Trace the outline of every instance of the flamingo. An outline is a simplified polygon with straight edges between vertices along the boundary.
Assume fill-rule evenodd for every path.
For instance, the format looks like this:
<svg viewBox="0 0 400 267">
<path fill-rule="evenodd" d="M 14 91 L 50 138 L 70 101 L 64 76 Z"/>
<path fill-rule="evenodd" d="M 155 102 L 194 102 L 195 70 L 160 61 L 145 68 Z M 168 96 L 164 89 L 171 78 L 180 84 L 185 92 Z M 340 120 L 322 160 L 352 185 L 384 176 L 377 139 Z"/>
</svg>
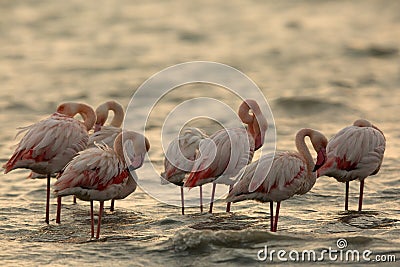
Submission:
<svg viewBox="0 0 400 267">
<path fill-rule="evenodd" d="M 231 189 L 235 181 L 229 178 L 236 176 L 239 171 L 246 165 L 250 163 L 253 157 L 254 151 L 259 149 L 263 145 L 266 130 L 268 126 L 267 122 L 256 101 L 251 99 L 247 99 L 242 102 L 239 108 L 238 114 L 243 123 L 248 125 L 247 130 L 242 128 L 222 129 L 210 136 L 211 142 L 202 142 L 199 147 L 200 152 L 197 157 L 203 157 L 196 162 L 184 185 L 189 188 L 211 182 L 213 183 L 209 214 L 212 213 L 216 184 L 218 183 L 229 184 Z M 210 161 L 209 155 L 216 149 L 216 156 Z M 230 203 L 228 202 L 226 210 L 228 213 L 230 210 Z"/>
<path fill-rule="evenodd" d="M 126 194 L 126 188 L 129 182 L 129 172 L 141 167 L 144 161 L 144 157 L 150 147 L 149 141 L 142 135 L 138 133 L 130 131 L 123 131 L 115 139 L 113 149 L 105 145 L 99 144 L 95 147 L 82 151 L 68 164 L 60 177 L 54 185 L 55 195 L 59 197 L 70 195 L 74 195 L 78 198 L 85 201 L 90 201 L 91 211 L 91 237 L 94 238 L 94 228 L 93 201 L 96 200 L 100 202 L 96 239 L 100 237 L 101 218 L 103 213 L 104 201 L 118 198 Z"/>
<path fill-rule="evenodd" d="M 88 132 L 94 125 L 96 118 L 95 114 L 92 108 L 86 104 L 67 102 L 58 106 L 57 111 L 48 118 L 40 121 L 32 125 L 22 128 L 17 135 L 26 132 L 24 136 L 20 141 L 15 151 L 9 160 L 3 167 L 6 173 L 17 168 L 25 168 L 30 169 L 34 172 L 47 175 L 46 221 L 44 222 L 49 223 L 50 183 L 51 174 L 60 172 L 69 161 L 80 151 L 86 148 L 88 140 Z M 79 113 L 86 119 L 82 123 L 72 117 Z"/>
<path fill-rule="evenodd" d="M 208 136 L 201 130 L 197 128 L 193 127 L 187 127 L 183 132 L 183 134 L 174 139 L 169 145 L 167 150 L 166 155 L 164 162 L 164 167 L 165 171 L 161 175 L 164 179 L 181 187 L 181 195 L 182 215 L 184 215 L 184 202 L 183 181 L 187 173 L 192 169 L 196 155 L 198 152 L 199 143 Z M 202 188 L 200 185 L 200 211 L 203 212 L 202 197 Z M 181 153 L 185 158 L 182 162 Z"/>
<path fill-rule="evenodd" d="M 337 181 L 346 183 L 345 190 L 345 210 L 348 210 L 349 182 L 358 179 L 360 184 L 358 212 L 362 210 L 364 183 L 365 178 L 371 175 L 375 175 L 379 172 L 383 159 L 386 141 L 383 132 L 369 121 L 362 119 L 354 121 L 353 125 L 346 127 L 339 131 L 329 142 L 327 148 L 327 160 L 324 165 L 319 168 L 318 172 L 318 176 L 324 175 L 334 177 Z"/>
<path fill-rule="evenodd" d="M 94 129 L 94 133 L 91 135 L 89 137 L 88 147 L 95 147 L 97 143 L 105 144 L 110 147 L 113 147 L 116 136 L 122 131 L 121 127 L 124 117 L 124 112 L 123 108 L 121 104 L 113 100 L 104 103 L 100 105 L 96 108 L 96 114 L 97 118 Z M 105 122 L 106 122 L 108 117 L 108 113 L 110 110 L 114 112 L 114 116 L 109 126 L 104 126 Z M 114 211 L 115 204 L 112 198 L 110 207 L 110 211 Z M 134 179 L 128 181 L 133 185 Z M 130 193 L 134 192 L 133 187 L 127 187 L 133 189 Z"/>
<path fill-rule="evenodd" d="M 317 176 L 315 170 L 325 161 L 325 148 L 327 144 L 327 140 L 323 134 L 313 129 L 305 128 L 297 132 L 295 141 L 298 152 L 278 152 L 265 154 L 258 160 L 250 164 L 241 170 L 241 172 L 237 175 L 240 179 L 228 195 L 227 201 L 235 202 L 253 199 L 262 202 L 270 202 L 270 209 L 271 231 L 276 233 L 278 221 L 280 205 L 281 201 L 288 199 L 296 194 L 305 194 L 312 188 L 316 181 Z M 315 168 L 313 159 L 304 140 L 306 136 L 310 137 L 311 142 L 317 154 L 317 164 Z M 277 202 L 275 220 L 273 216 L 273 202 Z"/>
<path fill-rule="evenodd" d="M 111 100 L 104 103 L 100 105 L 96 108 L 96 114 L 97 118 L 94 129 L 94 134 L 90 135 L 88 145 L 90 147 L 95 147 L 95 143 L 101 143 L 105 144 L 110 147 L 113 147 L 114 141 L 116 137 L 121 131 L 121 127 L 124 117 L 124 111 L 122 105 L 115 101 Z M 104 126 L 105 123 L 108 117 L 108 113 L 110 110 L 114 112 L 114 116 L 109 126 Z"/>
</svg>

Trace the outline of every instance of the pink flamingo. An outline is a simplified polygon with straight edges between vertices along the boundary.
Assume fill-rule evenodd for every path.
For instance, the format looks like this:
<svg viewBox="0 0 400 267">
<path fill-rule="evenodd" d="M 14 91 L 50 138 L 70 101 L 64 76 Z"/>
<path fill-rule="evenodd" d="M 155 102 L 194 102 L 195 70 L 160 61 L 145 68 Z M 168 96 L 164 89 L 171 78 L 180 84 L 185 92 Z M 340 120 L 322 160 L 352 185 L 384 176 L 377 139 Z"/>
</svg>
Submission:
<svg viewBox="0 0 400 267">
<path fill-rule="evenodd" d="M 255 100 L 248 99 L 243 101 L 239 108 L 238 114 L 243 123 L 248 125 L 247 130 L 242 128 L 222 129 L 210 136 L 211 142 L 202 142 L 199 147 L 200 152 L 198 156 L 204 159 L 196 161 L 192 170 L 183 186 L 190 187 L 198 186 L 206 183 L 213 182 L 212 192 L 209 212 L 212 213 L 216 183 L 230 184 L 230 190 L 235 181 L 230 178 L 235 176 L 243 167 L 251 162 L 255 150 L 259 149 L 263 145 L 264 141 L 265 133 L 268 127 L 267 122 L 258 105 Z M 216 148 L 216 156 L 210 161 L 209 156 Z M 228 213 L 230 210 L 230 203 L 228 202 L 226 210 Z"/>
<path fill-rule="evenodd" d="M 121 104 L 113 100 L 104 103 L 97 107 L 95 112 L 96 112 L 97 119 L 95 125 L 93 134 L 89 136 L 88 147 L 96 147 L 95 143 L 101 144 L 105 144 L 111 148 L 113 148 L 114 142 L 117 135 L 122 131 L 121 127 L 124 117 L 124 112 L 123 108 Z M 109 111 L 114 111 L 114 116 L 109 126 L 103 126 L 107 120 Z M 114 199 L 111 199 L 110 211 L 114 211 L 115 205 Z M 130 178 L 129 183 L 133 185 L 134 180 Z M 126 187 L 133 189 L 128 195 L 134 191 L 136 187 Z"/>
<path fill-rule="evenodd" d="M 184 215 L 184 202 L 183 181 L 186 175 L 193 167 L 196 156 L 198 152 L 199 144 L 204 139 L 208 137 L 203 131 L 197 128 L 191 127 L 187 127 L 183 132 L 183 134 L 174 139 L 169 145 L 167 150 L 166 155 L 164 162 L 164 167 L 165 171 L 161 175 L 165 180 L 181 187 L 181 195 L 182 215 Z M 202 197 L 202 188 L 200 185 L 200 211 L 203 212 Z M 182 160 L 180 155 L 182 155 L 186 158 Z"/>
<path fill-rule="evenodd" d="M 271 231 L 276 232 L 278 221 L 280 205 L 281 201 L 288 199 L 296 194 L 305 194 L 312 188 L 316 181 L 317 176 L 314 170 L 323 163 L 325 158 L 325 148 L 327 144 L 327 140 L 323 134 L 315 130 L 307 128 L 297 132 L 295 141 L 298 152 L 278 152 L 265 154 L 258 160 L 245 167 L 237 176 L 241 178 L 228 195 L 227 201 L 235 202 L 252 199 L 262 202 L 270 202 L 270 209 Z M 313 159 L 304 140 L 306 136 L 309 136 L 312 144 L 317 154 L 317 164 L 315 169 Z M 277 202 L 275 220 L 273 216 L 273 201 Z"/>
<path fill-rule="evenodd" d="M 346 183 L 345 192 L 345 210 L 348 210 L 349 182 L 358 179 L 360 182 L 359 202 L 358 211 L 362 210 L 364 183 L 365 178 L 371 175 L 375 175 L 379 172 L 383 159 L 386 141 L 382 131 L 368 121 L 363 119 L 359 119 L 354 122 L 352 126 L 346 127 L 337 133 L 329 142 L 327 148 L 327 160 L 323 166 L 318 171 L 318 176 L 324 175 L 334 177 L 337 181 Z"/>
<path fill-rule="evenodd" d="M 138 133 L 130 131 L 124 131 L 119 134 L 114 142 L 114 149 L 110 148 L 106 145 L 101 145 L 81 151 L 66 167 L 61 176 L 54 185 L 55 191 L 55 195 L 59 197 L 70 195 L 75 195 L 80 199 L 86 201 L 90 201 L 91 211 L 91 237 L 94 237 L 94 229 L 93 200 L 98 200 L 100 204 L 96 239 L 98 239 L 100 234 L 101 218 L 103 213 L 104 201 L 113 199 L 124 195 L 129 182 L 129 172 L 141 167 L 144 161 L 144 157 L 150 147 L 149 141 L 142 135 Z"/>
<path fill-rule="evenodd" d="M 26 127 L 22 128 L 19 133 L 26 132 L 25 136 L 21 139 L 15 151 L 9 160 L 3 167 L 6 173 L 17 168 L 25 168 L 30 169 L 34 172 L 47 175 L 46 221 L 44 222 L 49 223 L 50 184 L 51 174 L 60 172 L 69 161 L 80 151 L 86 148 L 88 140 L 88 131 L 93 127 L 96 117 L 92 108 L 86 104 L 68 102 L 58 106 L 57 111 L 48 118 Z M 79 113 L 85 118 L 84 122 L 80 122 L 72 117 Z"/>
<path fill-rule="evenodd" d="M 110 147 L 113 147 L 114 141 L 117 135 L 122 131 L 120 127 L 121 127 L 124 117 L 124 111 L 122 105 L 115 101 L 111 100 L 106 102 L 102 104 L 96 108 L 96 114 L 97 118 L 94 129 L 94 134 L 90 135 L 88 145 L 90 148 L 95 146 L 94 142 L 105 144 Z M 108 113 L 110 110 L 114 112 L 114 116 L 109 126 L 104 126 L 105 123 L 108 117 Z"/>
</svg>

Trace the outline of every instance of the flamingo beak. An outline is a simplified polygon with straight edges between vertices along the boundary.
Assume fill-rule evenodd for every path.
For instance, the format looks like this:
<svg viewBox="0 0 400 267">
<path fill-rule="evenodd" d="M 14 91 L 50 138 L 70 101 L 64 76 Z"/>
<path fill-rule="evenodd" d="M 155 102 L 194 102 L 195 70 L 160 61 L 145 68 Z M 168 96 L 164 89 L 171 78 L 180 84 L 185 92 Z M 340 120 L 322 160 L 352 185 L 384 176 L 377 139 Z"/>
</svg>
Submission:
<svg viewBox="0 0 400 267">
<path fill-rule="evenodd" d="M 128 168 L 129 168 L 130 172 L 131 171 L 135 170 L 139 168 L 143 165 L 144 161 L 145 153 L 143 153 L 138 155 L 137 155 L 130 159 L 131 162 Z"/>
<path fill-rule="evenodd" d="M 94 127 L 94 132 L 100 131 L 101 127 L 101 125 L 96 123 Z"/>
<path fill-rule="evenodd" d="M 317 155 L 317 160 L 313 170 L 313 172 L 317 171 L 319 168 L 323 166 L 326 161 L 327 156 L 326 155 L 326 150 L 327 149 L 324 148 L 320 149 Z"/>
</svg>

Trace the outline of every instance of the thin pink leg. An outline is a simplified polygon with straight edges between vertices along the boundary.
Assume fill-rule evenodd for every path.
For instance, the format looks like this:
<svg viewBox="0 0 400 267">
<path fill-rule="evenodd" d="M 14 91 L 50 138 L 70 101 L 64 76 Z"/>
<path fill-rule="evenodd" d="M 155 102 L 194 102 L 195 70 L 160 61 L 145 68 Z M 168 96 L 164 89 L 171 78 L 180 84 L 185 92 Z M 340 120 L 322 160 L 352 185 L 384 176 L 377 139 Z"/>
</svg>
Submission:
<svg viewBox="0 0 400 267">
<path fill-rule="evenodd" d="M 363 194 L 364 186 L 364 180 L 360 181 L 360 191 L 359 200 L 359 204 L 358 211 L 362 211 Z"/>
<path fill-rule="evenodd" d="M 275 217 L 274 228 L 273 232 L 276 232 L 277 230 L 278 221 L 280 206 L 280 202 L 281 201 L 277 202 L 276 211 Z"/>
<path fill-rule="evenodd" d="M 93 200 L 90 200 L 90 208 L 91 224 L 91 238 L 95 237 L 94 236 L 94 216 L 93 212 L 94 214 L 93 209 Z"/>
<path fill-rule="evenodd" d="M 114 210 L 114 205 L 115 207 L 114 200 L 113 198 L 111 201 L 110 211 L 113 212 Z"/>
<path fill-rule="evenodd" d="M 184 215 L 184 190 L 182 185 L 181 188 L 181 203 L 182 211 L 182 215 Z"/>
<path fill-rule="evenodd" d="M 202 187 L 200 184 L 200 211 L 202 214 L 203 210 L 203 201 L 202 194 L 203 196 L 202 191 Z"/>
<path fill-rule="evenodd" d="M 270 229 L 272 233 L 274 229 L 273 211 L 273 201 L 270 201 Z"/>
<path fill-rule="evenodd" d="M 50 183 L 51 175 L 49 174 L 47 174 L 47 188 L 46 193 L 47 191 L 46 204 L 46 216 L 45 221 L 48 225 L 49 223 L 49 213 L 50 197 Z"/>
<path fill-rule="evenodd" d="M 57 208 L 56 219 L 56 223 L 58 223 L 59 224 L 61 220 L 61 215 L 62 197 L 58 196 L 60 197 L 57 197 Z"/>
<path fill-rule="evenodd" d="M 348 207 L 349 191 L 349 181 L 346 181 L 345 194 L 345 211 L 348 211 Z"/>
<path fill-rule="evenodd" d="M 230 212 L 231 206 L 231 202 L 229 202 L 227 203 L 226 212 Z M 233 185 L 230 185 L 229 187 L 229 191 L 230 193 L 233 187 Z"/>
<path fill-rule="evenodd" d="M 211 198 L 209 213 L 212 213 L 214 201 L 215 192 L 216 188 L 216 183 L 213 183 Z"/>
<path fill-rule="evenodd" d="M 98 223 L 97 230 L 96 239 L 99 239 L 100 234 L 101 220 L 103 212 L 104 202 L 105 201 L 100 201 L 100 205 L 98 219 Z"/>
</svg>

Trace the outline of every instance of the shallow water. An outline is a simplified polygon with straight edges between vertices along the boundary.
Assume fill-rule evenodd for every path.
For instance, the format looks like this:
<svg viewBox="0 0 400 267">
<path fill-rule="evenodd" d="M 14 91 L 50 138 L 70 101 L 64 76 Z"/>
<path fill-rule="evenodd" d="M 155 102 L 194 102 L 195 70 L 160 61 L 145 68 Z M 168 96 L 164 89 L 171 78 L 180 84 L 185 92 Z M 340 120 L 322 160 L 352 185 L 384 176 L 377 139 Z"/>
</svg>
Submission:
<svg viewBox="0 0 400 267">
<path fill-rule="evenodd" d="M 233 204 L 231 213 L 225 213 L 223 198 L 216 201 L 214 214 L 200 213 L 197 207 L 198 188 L 185 192 L 191 200 L 184 216 L 180 215 L 180 208 L 161 202 L 139 189 L 125 200 L 117 201 L 115 213 L 107 211 L 103 219 L 101 239 L 97 241 L 90 240 L 89 204 L 81 201 L 75 205 L 65 197 L 61 225 L 54 224 L 56 200 L 52 199 L 50 225 L 44 225 L 45 180 L 27 180 L 28 170 L 16 170 L 0 178 L 0 265 L 106 265 L 140 266 L 169 265 L 190 266 L 268 264 L 269 260 L 259 261 L 256 254 L 264 248 L 291 251 L 337 249 L 337 239 L 347 239 L 348 249 L 373 252 L 371 259 L 378 255 L 394 255 L 400 260 L 399 146 L 400 80 L 400 3 L 396 1 L 281 1 L 262 1 L 218 3 L 211 1 L 176 1 L 172 3 L 153 1 L 143 3 L 96 1 L 4 1 L 0 3 L 1 20 L 0 77 L 2 89 L 0 93 L 0 121 L 2 126 L 0 136 L 0 159 L 3 164 L 11 154 L 17 127 L 28 125 L 48 116 L 61 101 L 83 101 L 95 106 L 110 98 L 118 100 L 126 107 L 137 87 L 153 74 L 175 64 L 195 60 L 222 62 L 238 69 L 247 75 L 261 88 L 273 112 L 276 132 L 278 150 L 294 149 L 294 133 L 303 126 L 319 129 L 329 137 L 359 117 L 370 119 L 385 133 L 387 144 L 383 165 L 378 175 L 366 179 L 364 211 L 360 213 L 354 211 L 357 207 L 359 182 L 352 182 L 350 188 L 350 212 L 343 212 L 344 186 L 327 177 L 320 177 L 310 193 L 283 201 L 277 233 L 269 233 L 269 205 L 250 201 Z M 176 118 L 164 131 L 166 140 L 161 141 L 160 132 L 167 114 L 183 101 L 198 97 L 208 97 L 222 101 L 236 110 L 240 100 L 229 92 L 217 86 L 195 84 L 179 87 L 161 99 L 150 116 L 146 130 L 152 146 L 147 162 L 138 174 L 143 187 L 167 201 L 179 204 L 179 188 L 160 185 L 160 180 L 153 170 L 161 172 L 163 156 L 162 144 L 170 139 L 182 125 Z M 226 125 L 232 120 L 210 103 L 205 109 Z M 221 126 L 200 120 L 194 123 L 211 133 Z M 339 263 L 325 255 L 321 264 Z M 209 185 L 202 189 L 207 200 L 211 189 Z M 218 186 L 220 197 L 226 192 L 226 186 Z M 204 107 L 199 104 L 190 110 L 201 112 Z M 128 120 L 134 128 L 135 117 L 129 116 Z M 274 263 L 282 263 L 275 254 Z"/>
</svg>

